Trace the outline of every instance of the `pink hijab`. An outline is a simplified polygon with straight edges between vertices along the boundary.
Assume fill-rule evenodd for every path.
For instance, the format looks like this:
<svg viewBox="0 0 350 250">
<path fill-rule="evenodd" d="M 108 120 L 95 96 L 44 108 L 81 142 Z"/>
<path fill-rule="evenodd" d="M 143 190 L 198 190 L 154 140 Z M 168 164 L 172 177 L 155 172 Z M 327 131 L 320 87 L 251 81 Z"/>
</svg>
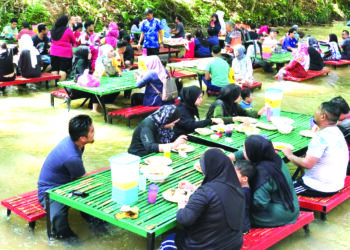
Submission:
<svg viewBox="0 0 350 250">
<path fill-rule="evenodd" d="M 145 65 L 148 71 L 152 71 L 156 72 L 160 80 L 163 84 L 166 84 L 168 75 L 165 69 L 158 56 L 154 55 L 155 56 L 149 56 L 145 57 Z"/>
<path fill-rule="evenodd" d="M 116 47 L 117 43 L 117 39 L 119 34 L 117 33 L 120 33 L 116 30 L 110 30 L 110 32 L 109 30 L 105 39 L 105 43 L 108 44 L 109 44 L 114 48 Z"/>
<path fill-rule="evenodd" d="M 301 43 L 300 45 L 299 43 L 299 47 L 296 51 L 292 52 L 293 58 L 293 60 L 297 61 L 298 63 L 302 65 L 306 72 L 307 71 L 308 71 L 309 66 L 310 62 L 310 59 L 308 51 L 308 47 L 306 43 Z"/>
</svg>

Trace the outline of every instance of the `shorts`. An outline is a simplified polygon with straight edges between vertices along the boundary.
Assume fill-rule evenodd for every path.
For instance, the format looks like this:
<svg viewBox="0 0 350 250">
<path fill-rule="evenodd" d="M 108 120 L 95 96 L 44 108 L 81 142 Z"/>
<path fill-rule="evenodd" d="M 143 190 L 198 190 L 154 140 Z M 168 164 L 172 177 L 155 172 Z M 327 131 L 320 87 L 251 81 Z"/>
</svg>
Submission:
<svg viewBox="0 0 350 250">
<path fill-rule="evenodd" d="M 330 193 L 318 191 L 304 184 L 302 177 L 293 182 L 294 188 L 297 195 L 300 195 L 310 197 L 329 197 L 334 195 L 338 193 L 339 192 L 328 192 Z"/>
<path fill-rule="evenodd" d="M 71 71 L 72 69 L 72 58 L 61 57 L 50 55 L 51 59 L 52 72 L 53 71 L 63 71 L 67 73 Z"/>
</svg>

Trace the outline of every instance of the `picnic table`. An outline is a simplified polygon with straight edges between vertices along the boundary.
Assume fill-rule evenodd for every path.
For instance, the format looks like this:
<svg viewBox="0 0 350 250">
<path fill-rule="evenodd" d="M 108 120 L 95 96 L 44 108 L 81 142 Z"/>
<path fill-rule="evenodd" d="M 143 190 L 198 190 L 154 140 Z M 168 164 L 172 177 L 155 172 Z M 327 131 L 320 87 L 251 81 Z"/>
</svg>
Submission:
<svg viewBox="0 0 350 250">
<path fill-rule="evenodd" d="M 288 52 L 284 53 L 272 53 L 271 58 L 267 59 L 264 58 L 263 60 L 267 61 L 267 62 L 279 64 L 284 64 L 292 60 L 293 58 L 292 54 L 291 52 Z M 261 61 L 261 55 L 259 54 L 257 54 L 257 59 L 260 59 Z M 254 56 L 250 57 L 252 58 L 256 57 Z"/>
<path fill-rule="evenodd" d="M 89 93 L 95 95 L 99 103 L 102 107 L 104 114 L 104 119 L 107 123 L 107 111 L 105 106 L 104 97 L 106 95 L 115 93 L 128 90 L 136 89 L 136 80 L 134 77 L 134 72 L 130 71 L 128 72 L 123 72 L 122 77 L 107 77 L 105 76 L 100 78 L 101 83 L 99 87 L 84 87 L 79 85 L 73 81 L 67 81 L 59 82 L 58 84 L 64 87 L 68 93 L 67 89 L 73 89 Z"/>
<path fill-rule="evenodd" d="M 4 39 L 0 39 L 0 43 L 3 42 L 7 44 L 18 44 L 18 41 L 16 40 L 10 40 Z"/>
<path fill-rule="evenodd" d="M 166 54 L 168 54 L 168 60 L 170 59 L 170 55 L 173 54 L 175 54 L 177 58 L 178 56 L 178 52 L 179 54 L 180 50 L 172 48 L 166 48 L 162 47 L 164 48 L 159 48 L 159 55 Z M 134 55 L 137 56 L 141 56 L 142 54 L 142 50 L 136 50 L 135 52 L 134 50 Z"/>
<path fill-rule="evenodd" d="M 282 134 L 276 130 L 272 131 L 261 129 L 260 135 L 264 135 L 273 142 L 281 142 L 291 144 L 294 148 L 293 153 L 300 156 L 306 152 L 309 143 L 311 139 L 310 138 L 301 136 L 299 133 L 302 130 L 308 130 L 310 125 L 310 120 L 311 116 L 303 114 L 282 111 L 281 116 L 290 118 L 295 121 L 291 126 L 297 127 L 289 134 Z M 248 136 L 244 133 L 233 131 L 231 139 L 232 139 L 232 142 L 227 142 L 225 139 L 227 138 L 224 134 L 223 137 L 216 140 L 211 139 L 210 135 L 206 136 L 200 135 L 195 132 L 188 135 L 190 141 L 191 141 L 213 147 L 219 147 L 232 152 L 238 151 L 243 149 L 244 142 Z M 280 150 L 279 155 L 287 162 L 288 160 Z M 259 121 L 264 122 L 265 118 L 260 118 Z"/>
<path fill-rule="evenodd" d="M 167 47 L 168 49 L 168 62 L 170 62 L 171 55 L 171 51 L 172 47 L 174 49 L 178 47 L 184 47 L 184 45 L 186 41 L 185 39 L 173 38 L 175 39 L 166 39 L 164 42 L 164 47 Z M 177 54 L 176 57 L 178 57 Z"/>
<path fill-rule="evenodd" d="M 171 153 L 172 164 L 170 166 L 174 171 L 163 183 L 159 183 L 159 191 L 156 203 L 150 204 L 147 202 L 148 192 L 139 190 L 139 200 L 129 206 L 137 206 L 139 209 L 139 217 L 136 219 L 124 219 L 118 220 L 113 216 L 120 211 L 121 205 L 112 200 L 112 189 L 111 170 L 109 169 L 72 182 L 50 190 L 46 191 L 46 207 L 49 208 L 49 204 L 50 200 L 54 200 L 78 210 L 86 213 L 108 222 L 114 225 L 139 235 L 143 237 L 147 238 L 147 249 L 154 249 L 155 238 L 173 228 L 177 225 L 176 217 L 177 211 L 177 203 L 172 203 L 167 201 L 162 197 L 162 193 L 170 188 L 176 188 L 180 180 L 186 179 L 193 184 L 200 185 L 204 177 L 201 173 L 194 169 L 194 162 L 199 159 L 204 152 L 209 147 L 193 143 L 189 143 L 196 148 L 193 152 L 188 153 L 186 158 L 179 157 L 178 153 Z M 70 191 L 80 189 L 76 187 L 79 185 L 84 189 L 88 189 L 89 197 L 83 198 L 74 196 L 68 197 Z M 51 222 L 47 218 L 47 232 L 49 240 L 51 236 Z M 149 155 L 141 158 L 144 159 L 152 155 L 164 155 L 161 153 Z M 50 218 L 50 210 L 47 209 L 47 217 Z M 83 183 L 88 183 L 88 185 L 80 185 Z M 147 179 L 147 185 L 151 183 Z M 140 164 L 144 164 L 142 160 Z"/>
<path fill-rule="evenodd" d="M 198 79 L 201 90 L 202 88 L 202 77 L 205 73 L 205 69 L 206 65 L 214 59 L 213 57 L 207 57 L 209 58 L 204 58 L 193 60 L 166 64 L 168 68 L 169 66 L 171 75 L 173 75 L 176 69 L 181 70 L 182 70 L 194 73 L 198 75 Z"/>
</svg>

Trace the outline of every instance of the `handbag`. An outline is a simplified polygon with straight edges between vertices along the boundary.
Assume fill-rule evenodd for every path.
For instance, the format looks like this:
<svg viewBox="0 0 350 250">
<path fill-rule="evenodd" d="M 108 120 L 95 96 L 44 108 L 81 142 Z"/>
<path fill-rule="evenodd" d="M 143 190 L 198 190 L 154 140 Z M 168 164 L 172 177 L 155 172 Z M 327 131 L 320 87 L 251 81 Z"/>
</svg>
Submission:
<svg viewBox="0 0 350 250">
<path fill-rule="evenodd" d="M 99 78 L 90 74 L 88 69 L 86 69 L 82 75 L 78 78 L 77 83 L 79 85 L 83 87 L 98 87 L 100 86 L 100 82 Z"/>
<path fill-rule="evenodd" d="M 168 77 L 166 84 L 163 84 L 162 90 L 162 94 L 151 82 L 150 84 L 155 91 L 162 99 L 162 101 L 166 102 L 168 101 L 175 100 L 178 96 L 178 91 L 176 83 L 176 79 L 172 77 L 170 77 L 169 79 Z"/>
</svg>

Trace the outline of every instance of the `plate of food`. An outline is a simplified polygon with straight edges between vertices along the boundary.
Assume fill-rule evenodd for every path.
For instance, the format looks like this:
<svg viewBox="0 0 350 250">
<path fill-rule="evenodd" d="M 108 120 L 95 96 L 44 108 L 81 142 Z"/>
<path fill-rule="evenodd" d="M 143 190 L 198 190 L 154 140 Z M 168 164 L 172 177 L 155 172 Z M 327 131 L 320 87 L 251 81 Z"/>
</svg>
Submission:
<svg viewBox="0 0 350 250">
<path fill-rule="evenodd" d="M 273 142 L 273 147 L 277 150 L 281 150 L 286 148 L 290 148 L 292 151 L 294 148 L 294 146 L 290 144 L 281 142 Z"/>
<path fill-rule="evenodd" d="M 256 126 L 256 127 L 266 130 L 272 130 L 270 131 L 274 130 L 277 130 L 277 127 L 271 124 L 259 122 L 255 124 Z"/>
<path fill-rule="evenodd" d="M 184 143 L 185 144 L 181 144 L 177 146 L 178 147 L 172 149 L 173 152 L 183 152 L 187 153 L 192 152 L 195 150 L 195 147 L 191 145 Z"/>
<path fill-rule="evenodd" d="M 232 118 L 234 119 L 232 120 L 244 123 L 249 123 L 254 124 L 258 122 L 258 120 L 254 118 L 241 116 L 237 116 Z"/>
<path fill-rule="evenodd" d="M 273 116 L 272 118 L 271 116 L 271 121 L 273 124 L 274 125 L 278 127 L 278 126 L 283 124 L 284 125 L 292 125 L 295 121 L 293 119 L 286 117 L 279 117 Z"/>
<path fill-rule="evenodd" d="M 188 200 L 193 193 L 193 191 L 192 190 L 184 189 L 180 189 L 170 188 L 162 193 L 163 198 L 168 201 L 176 203 L 181 200 Z"/>
<path fill-rule="evenodd" d="M 145 159 L 144 160 L 145 163 L 149 165 L 158 165 L 165 166 L 163 165 L 167 166 L 171 164 L 172 162 L 172 160 L 170 158 L 162 156 L 151 156 Z"/>
<path fill-rule="evenodd" d="M 194 169 L 201 173 L 202 173 L 202 170 L 200 166 L 200 161 L 198 161 L 200 160 L 196 161 L 194 165 Z"/>
<path fill-rule="evenodd" d="M 211 130 L 213 130 L 219 132 L 224 132 L 226 129 L 226 125 L 222 124 L 219 124 L 211 126 Z"/>
<path fill-rule="evenodd" d="M 165 165 L 149 165 L 142 167 L 140 170 L 146 177 L 150 182 L 163 182 L 172 172 L 173 174 L 173 169 Z"/>
<path fill-rule="evenodd" d="M 242 124 L 232 124 L 232 128 L 238 132 L 240 132 L 244 133 L 244 128 L 246 127 Z"/>
<path fill-rule="evenodd" d="M 244 128 L 244 132 L 247 136 L 254 135 L 258 135 L 260 133 L 260 129 L 255 127 L 256 126 L 245 126 Z"/>
<path fill-rule="evenodd" d="M 198 128 L 194 130 L 196 131 L 194 132 L 196 132 L 201 135 L 206 136 L 214 133 L 214 131 L 208 128 Z"/>
<path fill-rule="evenodd" d="M 311 130 L 303 130 L 299 132 L 299 134 L 305 137 L 313 138 L 311 137 L 313 137 L 315 133 Z"/>
</svg>

